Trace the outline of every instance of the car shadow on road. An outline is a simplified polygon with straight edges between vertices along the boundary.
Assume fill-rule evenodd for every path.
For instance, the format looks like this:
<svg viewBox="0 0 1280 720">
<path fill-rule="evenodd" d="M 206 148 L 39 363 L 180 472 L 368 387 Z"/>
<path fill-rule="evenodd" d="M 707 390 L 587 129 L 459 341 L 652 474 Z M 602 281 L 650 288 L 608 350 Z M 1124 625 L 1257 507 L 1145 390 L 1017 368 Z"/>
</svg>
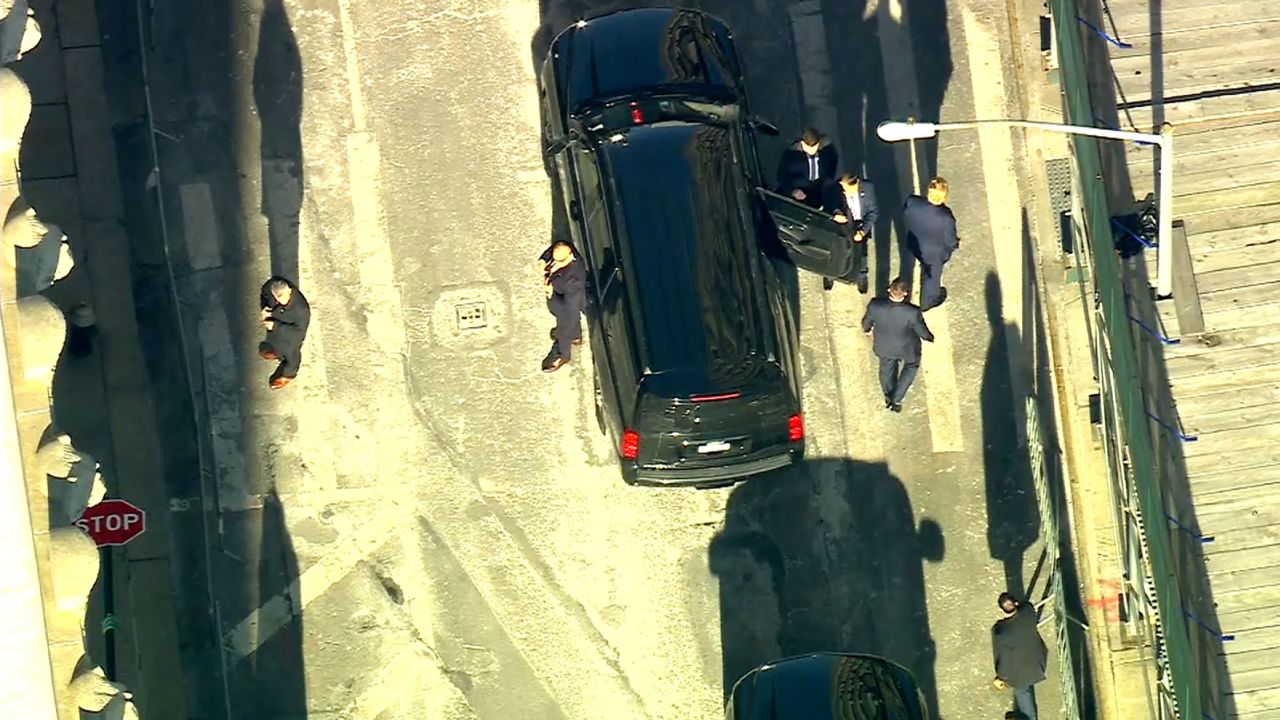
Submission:
<svg viewBox="0 0 1280 720">
<path fill-rule="evenodd" d="M 925 696 L 933 718 L 937 716 L 936 648 L 929 625 L 923 563 L 942 561 L 946 549 L 941 526 L 926 517 L 917 523 L 904 485 L 884 464 L 837 458 L 810 460 L 798 466 L 748 480 L 730 493 L 723 530 L 713 539 L 709 549 L 709 565 L 719 583 L 724 692 L 727 699 L 737 679 L 760 664 L 790 656 L 819 651 L 870 653 L 898 662 L 912 672 Z"/>
</svg>

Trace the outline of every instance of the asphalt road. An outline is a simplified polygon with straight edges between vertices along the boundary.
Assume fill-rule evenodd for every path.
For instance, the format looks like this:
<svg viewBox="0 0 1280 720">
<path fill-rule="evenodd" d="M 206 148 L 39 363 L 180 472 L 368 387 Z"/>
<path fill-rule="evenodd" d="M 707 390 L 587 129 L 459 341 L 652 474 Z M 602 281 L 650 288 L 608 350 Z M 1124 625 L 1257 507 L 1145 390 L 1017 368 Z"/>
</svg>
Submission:
<svg viewBox="0 0 1280 720">
<path fill-rule="evenodd" d="M 871 275 L 877 288 L 901 271 L 895 211 L 918 177 L 940 172 L 949 178 L 964 245 L 947 269 L 948 303 L 927 315 L 937 336 L 901 416 L 882 411 L 869 342 L 856 328 L 865 299 L 847 285 L 824 294 L 816 277 L 802 277 L 801 306 L 810 460 L 803 467 L 722 490 L 655 490 L 624 487 L 593 417 L 591 368 L 585 361 L 548 377 L 538 371 L 550 322 L 529 264 L 553 234 L 553 203 L 538 144 L 539 118 L 533 71 L 550 35 L 576 18 L 622 7 L 606 2 L 269 0 L 155 11 L 153 86 L 159 126 L 176 139 L 163 150 L 165 187 L 175 206 L 171 238 L 208 437 L 205 484 L 175 506 L 172 522 L 190 560 L 178 593 L 187 613 L 190 706 L 233 718 L 712 718 L 735 678 L 761 662 L 811 650 L 876 651 L 912 668 L 941 718 L 997 717 L 1009 698 L 992 690 L 988 633 L 999 591 L 1024 589 L 1037 556 L 1038 523 L 1025 448 L 1020 445 L 1024 273 L 1019 151 L 1009 132 L 957 133 L 909 152 L 873 138 L 880 119 L 1001 117 L 1017 108 L 1008 67 L 1008 23 L 1003 2 L 710 0 L 691 4 L 728 20 L 745 58 L 754 106 L 792 138 L 813 122 L 834 136 L 848 169 L 864 170 L 877 184 L 882 211 Z M 266 389 L 267 365 L 255 357 L 257 285 L 272 271 L 298 279 L 315 312 L 300 380 L 283 392 Z M 462 315 L 483 310 L 484 327 L 462 332 Z M 1044 687 L 1041 704 L 1051 713 L 1053 689 Z M 784 145 L 762 148 L 770 165 Z"/>
</svg>

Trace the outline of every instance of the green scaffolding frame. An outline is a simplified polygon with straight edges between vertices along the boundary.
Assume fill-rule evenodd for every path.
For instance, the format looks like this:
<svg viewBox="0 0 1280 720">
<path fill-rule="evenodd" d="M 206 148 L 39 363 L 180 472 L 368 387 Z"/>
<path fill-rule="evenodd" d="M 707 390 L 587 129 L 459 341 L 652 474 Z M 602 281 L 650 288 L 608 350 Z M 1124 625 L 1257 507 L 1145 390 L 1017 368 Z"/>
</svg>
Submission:
<svg viewBox="0 0 1280 720">
<path fill-rule="evenodd" d="M 1144 525 L 1150 580 L 1154 583 L 1169 673 L 1168 684 L 1172 689 L 1180 718 L 1202 720 L 1200 690 L 1173 558 L 1166 506 L 1158 473 L 1142 383 L 1139 378 L 1135 346 L 1128 315 L 1126 297 L 1110 224 L 1110 214 L 1097 139 L 1089 136 L 1070 135 L 1075 183 L 1083 211 L 1082 226 L 1090 250 L 1094 287 L 1111 353 L 1111 369 L 1115 382 L 1125 439 Z M 1067 123 L 1089 126 L 1095 125 L 1076 0 L 1048 0 L 1053 20 Z"/>
</svg>

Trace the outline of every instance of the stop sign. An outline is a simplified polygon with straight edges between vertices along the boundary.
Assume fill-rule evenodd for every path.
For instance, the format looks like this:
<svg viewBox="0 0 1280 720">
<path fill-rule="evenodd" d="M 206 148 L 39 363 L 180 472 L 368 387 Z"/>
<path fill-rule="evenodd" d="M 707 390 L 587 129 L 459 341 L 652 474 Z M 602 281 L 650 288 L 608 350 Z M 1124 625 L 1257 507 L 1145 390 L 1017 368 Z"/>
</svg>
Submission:
<svg viewBox="0 0 1280 720">
<path fill-rule="evenodd" d="M 91 537 L 99 547 L 124 545 L 145 531 L 145 512 L 127 501 L 119 499 L 108 499 L 86 509 L 74 523 Z"/>
</svg>

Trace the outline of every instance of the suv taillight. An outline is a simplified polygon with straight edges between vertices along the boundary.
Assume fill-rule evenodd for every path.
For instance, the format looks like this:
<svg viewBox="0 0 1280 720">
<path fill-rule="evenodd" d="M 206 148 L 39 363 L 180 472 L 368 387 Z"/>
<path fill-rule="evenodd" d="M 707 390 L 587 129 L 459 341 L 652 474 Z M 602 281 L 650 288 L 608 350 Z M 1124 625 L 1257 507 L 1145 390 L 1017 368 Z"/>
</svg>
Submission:
<svg viewBox="0 0 1280 720">
<path fill-rule="evenodd" d="M 788 425 L 789 433 L 789 441 L 794 442 L 803 440 L 805 436 L 803 417 L 800 413 L 790 416 Z"/>
<path fill-rule="evenodd" d="M 640 439 L 639 433 L 627 427 L 624 431 L 621 443 L 620 452 L 623 459 L 632 460 L 637 459 Z"/>
</svg>

